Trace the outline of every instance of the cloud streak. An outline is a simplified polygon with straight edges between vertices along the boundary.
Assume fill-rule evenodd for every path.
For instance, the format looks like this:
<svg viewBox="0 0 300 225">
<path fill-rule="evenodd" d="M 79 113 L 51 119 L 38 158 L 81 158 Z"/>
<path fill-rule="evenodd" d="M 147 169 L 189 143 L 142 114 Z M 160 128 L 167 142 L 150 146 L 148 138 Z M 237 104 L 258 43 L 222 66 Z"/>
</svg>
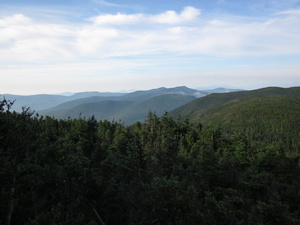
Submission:
<svg viewBox="0 0 300 225">
<path fill-rule="evenodd" d="M 157 15 L 135 14 L 123 14 L 119 13 L 115 14 L 105 14 L 90 18 L 88 20 L 93 22 L 94 24 L 101 25 L 114 25 L 135 24 L 139 24 L 137 23 L 144 24 L 154 23 L 163 24 L 178 24 L 190 22 L 194 21 L 200 14 L 200 10 L 193 7 L 187 6 L 189 7 L 185 7 L 181 13 L 178 13 L 174 11 L 170 10 L 163 13 Z"/>
<path fill-rule="evenodd" d="M 107 1 L 103 0 L 92 0 L 93 2 L 98 4 L 107 6 L 116 7 L 124 7 L 124 5 L 117 4 L 111 3 Z"/>
</svg>

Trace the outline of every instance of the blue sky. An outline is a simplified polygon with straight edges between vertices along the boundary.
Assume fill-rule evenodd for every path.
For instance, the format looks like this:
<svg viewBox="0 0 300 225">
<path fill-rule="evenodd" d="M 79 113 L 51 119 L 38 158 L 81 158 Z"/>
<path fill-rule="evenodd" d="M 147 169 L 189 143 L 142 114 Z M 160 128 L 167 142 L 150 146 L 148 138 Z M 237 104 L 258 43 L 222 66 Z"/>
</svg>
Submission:
<svg viewBox="0 0 300 225">
<path fill-rule="evenodd" d="M 182 1 L 156 0 L 148 1 L 126 0 L 53 0 L 49 1 L 33 0 L 0 0 L 0 93 L 27 94 L 93 91 L 103 91 L 142 90 L 162 87 L 187 86 L 193 88 L 201 88 L 223 86 L 250 89 L 272 86 L 290 87 L 300 85 L 300 0 L 250 0 L 246 1 L 230 0 L 188 0 Z"/>
</svg>

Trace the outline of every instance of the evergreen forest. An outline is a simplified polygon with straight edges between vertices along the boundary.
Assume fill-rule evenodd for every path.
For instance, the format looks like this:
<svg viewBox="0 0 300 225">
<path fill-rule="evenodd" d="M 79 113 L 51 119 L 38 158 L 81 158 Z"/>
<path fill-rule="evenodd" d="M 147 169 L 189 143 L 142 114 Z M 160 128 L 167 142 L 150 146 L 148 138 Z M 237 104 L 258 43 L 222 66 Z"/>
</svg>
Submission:
<svg viewBox="0 0 300 225">
<path fill-rule="evenodd" d="M 238 132 L 238 129 L 246 131 L 250 125 L 235 124 L 235 133 L 218 126 L 219 118 L 214 126 L 208 124 L 204 126 L 200 120 L 176 119 L 166 113 L 160 117 L 150 111 L 144 122 L 139 122 L 126 126 L 121 122 L 96 119 L 92 116 L 88 118 L 62 119 L 46 116 L 41 116 L 26 108 L 19 112 L 13 111 L 13 102 L 3 99 L 0 103 L 0 225 L 36 225 L 40 224 L 59 225 L 151 225 L 179 225 L 183 224 L 214 225 L 300 225 L 300 175 L 299 152 L 299 124 L 295 124 L 293 144 L 289 145 L 285 142 L 261 133 L 259 138 L 247 135 L 254 132 Z M 226 114 L 229 118 L 232 112 L 237 113 L 230 102 Z M 274 131 L 282 129 L 274 123 Z M 287 99 L 279 99 L 280 103 Z M 267 102 L 271 100 L 262 99 Z"/>
</svg>

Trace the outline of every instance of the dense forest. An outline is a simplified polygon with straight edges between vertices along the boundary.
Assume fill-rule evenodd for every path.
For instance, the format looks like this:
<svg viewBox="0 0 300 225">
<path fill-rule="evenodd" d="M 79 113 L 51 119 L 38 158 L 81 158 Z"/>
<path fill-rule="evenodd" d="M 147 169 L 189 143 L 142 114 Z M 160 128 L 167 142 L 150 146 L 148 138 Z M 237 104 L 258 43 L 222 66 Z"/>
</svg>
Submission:
<svg viewBox="0 0 300 225">
<path fill-rule="evenodd" d="M 0 104 L 0 224 L 11 225 L 28 224 L 74 225 L 152 224 L 163 225 L 167 224 L 240 225 L 269 225 L 300 224 L 300 172 L 298 152 L 294 152 L 283 142 L 264 142 L 264 137 L 252 142 L 249 137 L 236 133 L 225 132 L 217 127 L 204 126 L 196 121 L 174 119 L 166 114 L 161 117 L 150 111 L 145 121 L 126 126 L 120 122 L 103 120 L 99 121 L 94 118 L 58 119 L 36 115 L 28 107 L 18 113 L 13 110 L 13 103 L 4 99 Z"/>
<path fill-rule="evenodd" d="M 222 128 L 223 132 L 232 134 L 237 133 L 247 136 L 249 140 L 271 144 L 275 142 L 280 142 L 290 154 L 296 154 L 300 153 L 300 98 L 294 98 L 286 96 L 265 96 L 261 97 L 252 97 L 238 98 L 228 102 L 220 106 L 204 111 L 199 115 L 197 120 L 201 122 L 205 126 L 213 126 Z"/>
</svg>

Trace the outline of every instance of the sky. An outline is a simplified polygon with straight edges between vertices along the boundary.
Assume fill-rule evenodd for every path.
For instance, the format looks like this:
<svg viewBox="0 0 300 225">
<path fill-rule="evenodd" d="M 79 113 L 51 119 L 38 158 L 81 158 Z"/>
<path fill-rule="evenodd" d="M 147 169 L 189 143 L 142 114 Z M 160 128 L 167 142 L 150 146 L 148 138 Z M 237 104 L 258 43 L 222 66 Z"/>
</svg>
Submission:
<svg viewBox="0 0 300 225">
<path fill-rule="evenodd" d="M 62 0 L 0 0 L 0 94 L 18 94 L 23 95 L 89 91 L 112 92 L 135 90 L 145 90 L 164 87 L 186 86 L 192 88 L 232 87 L 250 90 L 270 86 L 288 87 L 300 85 L 300 0 L 176 0 Z"/>
</svg>

